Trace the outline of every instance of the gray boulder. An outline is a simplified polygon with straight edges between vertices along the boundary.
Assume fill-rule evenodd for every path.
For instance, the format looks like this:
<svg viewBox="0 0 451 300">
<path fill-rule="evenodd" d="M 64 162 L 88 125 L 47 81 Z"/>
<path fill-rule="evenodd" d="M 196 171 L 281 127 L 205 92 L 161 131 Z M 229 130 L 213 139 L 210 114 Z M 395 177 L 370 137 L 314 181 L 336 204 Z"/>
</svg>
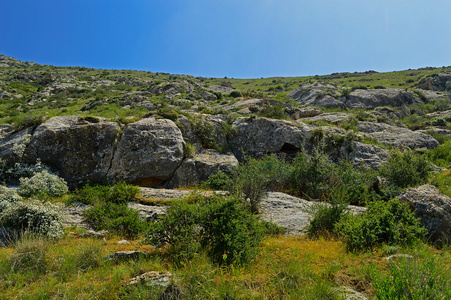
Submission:
<svg viewBox="0 0 451 300">
<path fill-rule="evenodd" d="M 292 119 L 296 120 L 304 118 L 314 117 L 324 113 L 324 111 L 320 109 L 314 107 L 308 106 L 304 106 L 306 107 L 300 107 L 295 109 L 291 116 Z"/>
<path fill-rule="evenodd" d="M 405 104 L 410 104 L 414 103 L 419 102 L 414 96 L 413 92 L 404 91 L 404 90 L 389 88 L 391 89 L 367 89 L 369 90 L 359 89 L 355 90 L 350 93 L 345 102 L 346 107 L 351 109 L 360 108 L 373 109 L 379 106 L 393 106 L 397 107 L 401 106 Z"/>
<path fill-rule="evenodd" d="M 234 132 L 229 139 L 234 153 L 238 160 L 243 160 L 247 154 L 256 157 L 260 157 L 268 153 L 274 153 L 300 151 L 305 141 L 307 141 L 313 129 L 312 127 L 302 122 L 298 124 L 288 121 L 263 118 L 249 118 L 237 118 L 232 125 Z"/>
<path fill-rule="evenodd" d="M 146 118 L 126 126 L 116 150 L 111 167 L 108 173 L 108 177 L 115 181 L 123 181 L 148 186 L 156 185 L 170 178 L 183 160 L 185 143 L 180 130 L 172 121 L 164 119 Z"/>
<path fill-rule="evenodd" d="M 72 186 L 88 181 L 97 182 L 101 182 L 105 179 L 110 167 L 120 128 L 116 123 L 99 121 L 98 119 L 87 119 L 71 116 L 65 117 L 54 117 L 37 127 L 31 138 L 29 145 L 26 148 L 23 158 L 24 162 L 34 164 L 39 158 L 43 164 L 59 171 L 61 176 Z"/>
<path fill-rule="evenodd" d="M 207 150 L 201 153 L 196 154 L 191 158 L 186 158 L 181 165 L 176 171 L 174 175 L 168 184 L 168 187 L 174 188 L 175 187 L 186 187 L 195 185 L 207 179 L 212 175 L 219 171 L 227 172 L 237 167 L 238 166 L 238 162 L 234 155 L 230 153 L 226 154 L 222 154 L 215 150 Z"/>
<path fill-rule="evenodd" d="M 449 242 L 451 239 L 451 198 L 445 195 L 441 194 L 439 190 L 434 186 L 430 185 L 423 185 L 423 186 L 408 189 L 398 197 L 402 202 L 406 202 L 415 212 L 416 217 L 420 219 L 421 224 L 427 229 L 430 239 L 435 242 Z"/>
<path fill-rule="evenodd" d="M 435 77 L 431 78 L 420 84 L 420 88 L 425 90 L 442 91 L 449 91 L 451 87 L 451 73 L 442 73 Z"/>
<path fill-rule="evenodd" d="M 329 108 L 344 107 L 342 99 L 338 99 L 340 94 L 335 87 L 329 84 L 323 84 L 316 82 L 303 85 L 289 93 L 286 97 L 289 99 L 294 100 L 301 104 L 305 105 L 309 105 L 320 106 Z"/>
<path fill-rule="evenodd" d="M 373 145 L 360 143 L 361 142 L 352 141 L 350 144 L 345 146 L 340 149 L 340 155 L 342 159 L 348 159 L 352 162 L 357 165 L 362 165 L 368 167 L 372 169 L 379 169 L 383 163 L 387 161 L 390 156 L 387 151 L 377 146 Z"/>
<path fill-rule="evenodd" d="M 346 120 L 350 119 L 354 117 L 354 115 L 349 113 L 344 113 L 338 112 L 336 113 L 323 113 L 313 117 L 305 118 L 304 118 L 299 121 L 306 122 L 312 122 L 314 123 L 319 121 L 323 121 L 331 123 L 336 125 Z"/>
<path fill-rule="evenodd" d="M 366 133 L 370 136 L 376 138 L 380 142 L 384 144 L 398 147 L 402 146 L 404 147 L 408 147 L 412 149 L 424 148 L 433 149 L 439 146 L 439 142 L 432 137 L 426 134 L 419 132 L 413 131 L 408 129 L 389 125 L 384 123 L 362 122 L 358 122 L 357 127 L 360 132 Z"/>
</svg>

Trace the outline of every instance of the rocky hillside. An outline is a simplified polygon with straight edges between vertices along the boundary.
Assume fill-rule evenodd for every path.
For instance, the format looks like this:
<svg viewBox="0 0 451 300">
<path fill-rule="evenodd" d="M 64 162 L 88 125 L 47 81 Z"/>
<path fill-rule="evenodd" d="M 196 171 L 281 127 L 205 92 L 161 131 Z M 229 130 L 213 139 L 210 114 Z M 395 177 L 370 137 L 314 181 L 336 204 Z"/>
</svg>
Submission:
<svg viewBox="0 0 451 300">
<path fill-rule="evenodd" d="M 179 187 L 197 184 L 218 171 L 233 168 L 247 156 L 259 157 L 269 153 L 290 157 L 301 151 L 309 151 L 321 143 L 333 160 L 345 159 L 377 169 L 389 156 L 387 150 L 393 147 L 408 147 L 412 149 L 432 149 L 439 146 L 437 139 L 451 134 L 447 125 L 451 118 L 450 104 L 451 68 L 430 68 L 388 73 L 367 72 L 363 73 L 340 73 L 324 76 L 264 79 L 219 79 L 135 71 L 101 70 L 78 67 L 55 67 L 22 62 L 0 55 L 0 158 L 9 165 L 17 163 L 34 164 L 39 161 L 59 172 L 63 178 L 73 186 L 86 182 L 124 181 L 145 186 Z"/>
</svg>

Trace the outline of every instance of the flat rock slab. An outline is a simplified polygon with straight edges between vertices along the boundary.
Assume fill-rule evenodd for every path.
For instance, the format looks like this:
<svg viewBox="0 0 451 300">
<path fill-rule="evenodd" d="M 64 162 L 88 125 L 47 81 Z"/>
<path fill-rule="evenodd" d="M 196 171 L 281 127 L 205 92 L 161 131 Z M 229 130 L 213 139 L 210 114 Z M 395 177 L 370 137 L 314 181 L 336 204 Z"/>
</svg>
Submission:
<svg viewBox="0 0 451 300">
<path fill-rule="evenodd" d="M 205 196 L 210 196 L 215 194 L 220 194 L 224 195 L 228 193 L 224 191 L 206 191 L 184 190 L 163 189 L 159 189 L 140 187 L 141 194 L 140 192 L 140 196 L 146 199 L 163 200 L 169 200 L 180 199 L 188 196 L 192 194 L 199 194 Z"/>
<path fill-rule="evenodd" d="M 150 271 L 138 276 L 132 278 L 124 285 L 127 286 L 137 285 L 139 284 L 149 286 L 161 286 L 165 287 L 169 286 L 172 277 L 172 273 L 168 272 L 162 272 Z"/>
</svg>

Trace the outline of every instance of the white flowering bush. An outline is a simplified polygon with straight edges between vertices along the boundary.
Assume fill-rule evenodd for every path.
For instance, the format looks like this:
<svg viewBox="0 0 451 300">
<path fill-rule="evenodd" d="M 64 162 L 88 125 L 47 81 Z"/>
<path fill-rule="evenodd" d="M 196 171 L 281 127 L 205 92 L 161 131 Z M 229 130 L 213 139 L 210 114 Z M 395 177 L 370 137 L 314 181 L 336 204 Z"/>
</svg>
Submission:
<svg viewBox="0 0 451 300">
<path fill-rule="evenodd" d="M 24 163 L 16 163 L 10 167 L 4 160 L 0 159 L 0 181 L 11 181 L 13 182 L 20 178 L 25 177 L 31 177 L 38 173 L 39 173 L 45 170 L 49 171 L 48 167 L 41 163 L 42 162 L 38 159 L 35 165 L 32 165 Z"/>
<path fill-rule="evenodd" d="M 37 173 L 33 177 L 29 178 L 20 178 L 19 194 L 25 197 L 30 197 L 35 195 L 46 194 L 53 197 L 58 197 L 68 193 L 68 189 L 67 184 L 64 180 L 56 175 L 51 174 L 46 170 L 41 171 L 43 172 Z"/>
<path fill-rule="evenodd" d="M 22 197 L 18 195 L 16 191 L 0 185 L 0 213 L 10 205 L 10 204 L 15 203 L 22 200 Z"/>
<path fill-rule="evenodd" d="M 63 228 L 63 216 L 61 208 L 49 202 L 43 203 L 37 200 L 28 200 L 26 201 L 19 201 L 13 205 L 8 205 L 0 214 L 0 226 L 10 229 L 23 231 L 28 230 L 50 238 L 58 238 L 62 237 L 64 233 Z"/>
</svg>

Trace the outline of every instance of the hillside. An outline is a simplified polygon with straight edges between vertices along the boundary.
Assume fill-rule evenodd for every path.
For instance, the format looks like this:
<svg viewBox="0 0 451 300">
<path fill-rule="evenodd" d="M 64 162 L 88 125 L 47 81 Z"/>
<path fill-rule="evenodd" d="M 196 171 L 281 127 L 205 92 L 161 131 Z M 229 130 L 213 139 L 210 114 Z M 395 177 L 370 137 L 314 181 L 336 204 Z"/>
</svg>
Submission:
<svg viewBox="0 0 451 300">
<path fill-rule="evenodd" d="M 0 231 L 0 292 L 5 298 L 124 299 L 308 299 L 446 299 L 450 297 L 451 181 L 448 169 L 451 163 L 451 67 L 431 68 L 393 72 L 336 73 L 323 76 L 263 78 L 255 79 L 211 78 L 127 70 L 104 70 L 81 67 L 58 67 L 34 64 L 0 56 L 0 183 Z"/>
</svg>

